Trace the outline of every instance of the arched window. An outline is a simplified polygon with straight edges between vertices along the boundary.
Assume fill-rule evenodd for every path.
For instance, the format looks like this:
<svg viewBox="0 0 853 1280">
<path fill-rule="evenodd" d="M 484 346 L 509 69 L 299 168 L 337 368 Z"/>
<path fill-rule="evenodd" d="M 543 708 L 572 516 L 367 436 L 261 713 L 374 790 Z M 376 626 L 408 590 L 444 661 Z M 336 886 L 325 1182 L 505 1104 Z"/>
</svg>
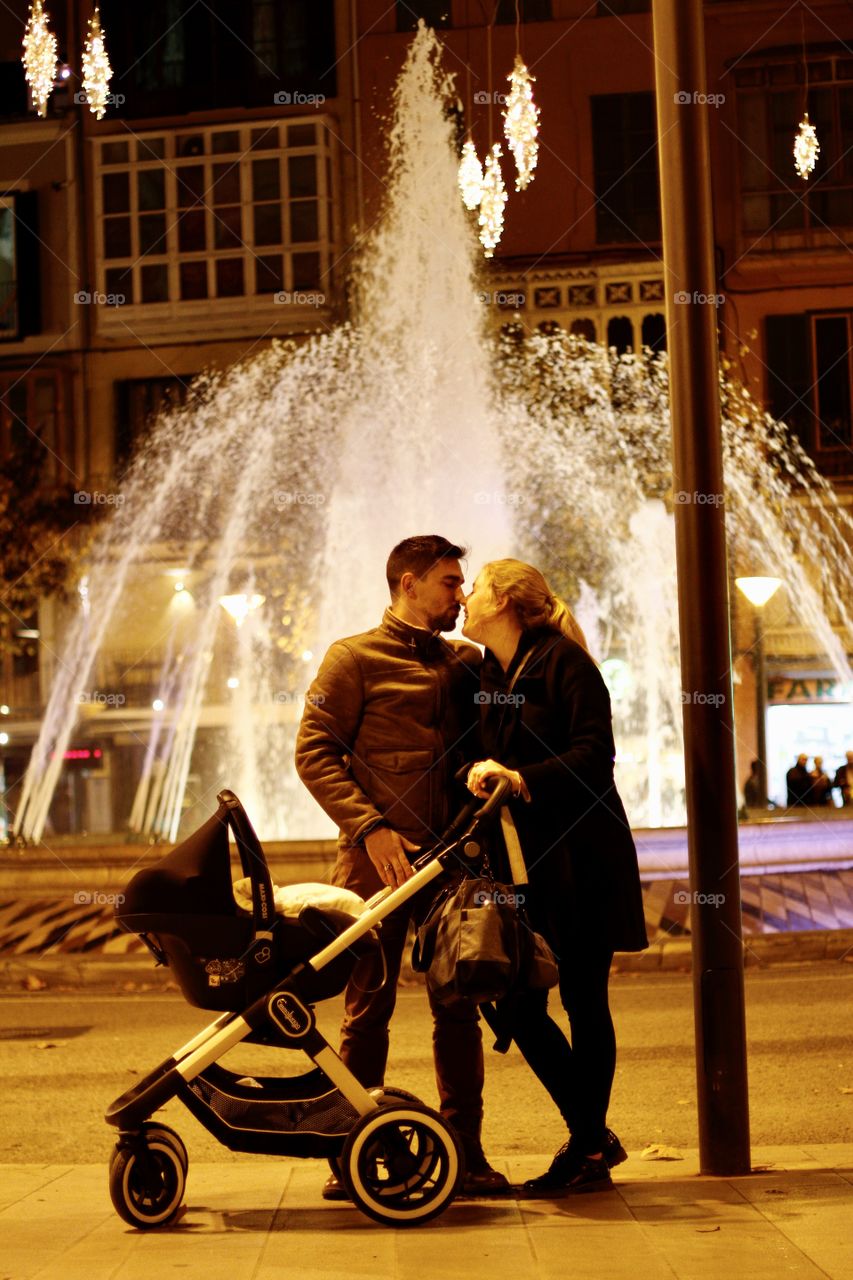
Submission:
<svg viewBox="0 0 853 1280">
<path fill-rule="evenodd" d="M 572 321 L 570 330 L 571 334 L 582 338 L 591 343 L 597 342 L 597 333 L 594 321 L 589 318 L 580 318 Z"/>
<path fill-rule="evenodd" d="M 607 342 L 608 348 L 615 348 L 618 354 L 634 351 L 634 333 L 632 321 L 628 317 L 620 316 L 609 319 L 607 330 Z"/>
<path fill-rule="evenodd" d="M 667 345 L 665 317 L 660 312 L 647 315 L 643 317 L 641 334 L 643 347 L 650 347 L 654 352 L 666 351 Z"/>
</svg>

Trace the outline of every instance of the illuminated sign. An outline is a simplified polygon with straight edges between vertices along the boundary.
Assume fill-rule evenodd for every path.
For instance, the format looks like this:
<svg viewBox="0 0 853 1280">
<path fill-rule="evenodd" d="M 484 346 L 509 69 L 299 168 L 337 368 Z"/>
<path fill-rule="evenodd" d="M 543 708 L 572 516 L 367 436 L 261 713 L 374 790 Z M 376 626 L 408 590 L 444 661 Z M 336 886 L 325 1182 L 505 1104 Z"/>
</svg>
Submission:
<svg viewBox="0 0 853 1280">
<path fill-rule="evenodd" d="M 853 688 L 850 683 L 830 677 L 779 676 L 769 678 L 767 686 L 767 698 L 769 703 L 774 705 L 833 704 L 843 704 L 853 701 Z"/>
</svg>

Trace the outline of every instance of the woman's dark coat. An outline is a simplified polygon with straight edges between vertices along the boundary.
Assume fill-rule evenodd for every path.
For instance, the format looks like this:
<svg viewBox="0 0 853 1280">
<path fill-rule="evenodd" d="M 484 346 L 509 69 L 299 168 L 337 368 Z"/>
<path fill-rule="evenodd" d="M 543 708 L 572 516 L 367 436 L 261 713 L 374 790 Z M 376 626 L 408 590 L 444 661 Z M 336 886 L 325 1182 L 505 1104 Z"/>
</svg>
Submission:
<svg viewBox="0 0 853 1280">
<path fill-rule="evenodd" d="M 506 675 L 494 655 L 486 651 L 481 680 L 481 726 L 485 755 L 521 773 L 532 801 L 514 800 L 511 807 L 528 868 L 534 919 L 554 944 L 573 938 L 579 943 L 596 943 L 617 951 L 638 951 L 648 946 L 636 852 L 625 811 L 613 780 L 614 749 L 609 692 L 595 663 L 580 645 L 551 629 L 525 631 Z M 507 688 L 527 651 L 531 652 L 509 694 Z"/>
</svg>

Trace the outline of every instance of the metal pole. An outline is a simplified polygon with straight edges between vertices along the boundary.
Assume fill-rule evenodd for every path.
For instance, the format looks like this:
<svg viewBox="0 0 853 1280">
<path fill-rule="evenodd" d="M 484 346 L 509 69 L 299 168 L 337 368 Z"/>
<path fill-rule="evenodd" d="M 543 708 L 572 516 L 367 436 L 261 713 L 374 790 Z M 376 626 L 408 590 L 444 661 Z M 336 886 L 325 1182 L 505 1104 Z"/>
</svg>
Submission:
<svg viewBox="0 0 853 1280">
<path fill-rule="evenodd" d="M 750 1171 L 750 1164 L 731 661 L 720 425 L 714 267 L 702 0 L 653 0 L 653 22 L 675 491 L 681 494 L 675 508 L 689 852 L 700 1163 L 702 1173 L 732 1176 Z"/>
<path fill-rule="evenodd" d="M 766 743 L 766 659 L 764 641 L 762 606 L 754 605 L 755 623 L 755 642 L 756 716 L 756 750 L 759 763 L 759 801 L 761 808 L 766 810 L 768 801 L 767 786 Z"/>
</svg>

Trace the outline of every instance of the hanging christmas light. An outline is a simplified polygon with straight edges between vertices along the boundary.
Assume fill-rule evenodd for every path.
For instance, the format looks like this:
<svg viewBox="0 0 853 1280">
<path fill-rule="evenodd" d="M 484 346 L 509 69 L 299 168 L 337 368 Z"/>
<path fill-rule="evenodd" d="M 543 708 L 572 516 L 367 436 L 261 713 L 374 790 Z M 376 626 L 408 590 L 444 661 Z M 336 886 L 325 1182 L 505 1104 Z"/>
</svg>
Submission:
<svg viewBox="0 0 853 1280">
<path fill-rule="evenodd" d="M 106 50 L 103 30 L 100 23 L 99 10 L 97 6 L 89 20 L 85 46 L 82 58 L 83 86 L 90 109 L 100 121 L 106 110 L 112 70 Z"/>
<path fill-rule="evenodd" d="M 500 240 L 504 223 L 504 207 L 508 199 L 499 163 L 502 156 L 500 144 L 495 143 L 486 158 L 479 214 L 480 240 L 484 247 L 485 257 L 492 257 L 494 249 Z"/>
<path fill-rule="evenodd" d="M 532 179 L 538 158 L 538 132 L 539 110 L 533 99 L 532 85 L 536 80 L 530 74 L 520 55 L 517 52 L 513 69 L 508 77 L 511 87 L 504 113 L 504 131 L 510 149 L 514 157 L 517 169 L 516 190 L 520 191 L 526 188 Z"/>
<path fill-rule="evenodd" d="M 47 100 L 53 88 L 57 72 L 57 38 L 49 29 L 47 15 L 44 11 L 42 0 L 32 0 L 23 40 L 23 62 L 25 74 L 38 115 L 43 118 L 46 114 Z"/>
<path fill-rule="evenodd" d="M 468 140 L 463 145 L 458 174 L 458 181 L 463 201 L 467 209 L 474 210 L 479 206 L 482 194 L 484 178 L 483 169 L 472 141 Z"/>
<path fill-rule="evenodd" d="M 807 110 L 799 125 L 799 130 L 794 141 L 793 151 L 796 171 L 800 178 L 807 182 L 810 173 L 814 170 L 817 158 L 820 152 L 820 145 L 818 140 L 815 126 L 810 123 Z"/>
</svg>

